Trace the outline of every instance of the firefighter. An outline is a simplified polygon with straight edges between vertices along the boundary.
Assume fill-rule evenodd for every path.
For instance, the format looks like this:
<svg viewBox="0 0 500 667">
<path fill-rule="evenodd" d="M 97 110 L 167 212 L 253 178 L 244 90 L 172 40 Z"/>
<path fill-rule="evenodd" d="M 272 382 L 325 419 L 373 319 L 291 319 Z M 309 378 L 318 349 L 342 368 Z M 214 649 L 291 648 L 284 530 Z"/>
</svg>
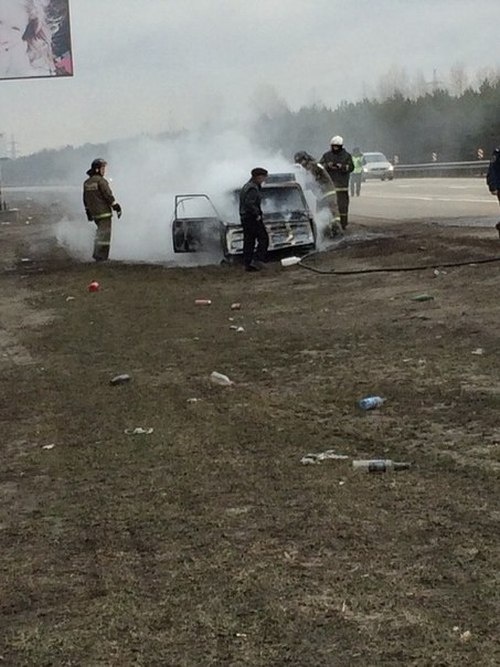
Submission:
<svg viewBox="0 0 500 667">
<path fill-rule="evenodd" d="M 350 177 L 350 193 L 351 197 L 358 196 L 360 196 L 361 185 L 362 181 L 363 171 L 364 162 L 363 155 L 358 147 L 353 149 L 352 155 L 352 159 L 354 167 L 353 171 Z"/>
<path fill-rule="evenodd" d="M 262 186 L 268 175 L 268 171 L 260 166 L 251 170 L 251 179 L 242 187 L 239 197 L 239 211 L 243 232 L 243 255 L 245 270 L 252 272 L 259 271 L 266 259 L 269 242 L 268 234 L 263 221 L 263 215 L 261 205 L 262 198 L 261 193 Z M 254 248 L 257 240 L 257 249 Z M 253 260 L 255 252 L 256 261 Z"/>
<path fill-rule="evenodd" d="M 500 147 L 495 149 L 491 158 L 486 178 L 488 187 L 492 195 L 496 195 L 500 204 Z M 497 222 L 496 227 L 500 237 L 500 222 Z"/>
<path fill-rule="evenodd" d="M 92 161 L 90 169 L 86 172 L 88 176 L 83 185 L 83 201 L 88 221 L 94 221 L 97 227 L 94 245 L 93 257 L 97 262 L 108 260 L 110 247 L 112 218 L 114 210 L 120 219 L 122 212 L 121 206 L 116 201 L 107 180 L 104 178 L 107 162 L 100 157 Z"/>
<path fill-rule="evenodd" d="M 344 230 L 348 224 L 349 192 L 349 182 L 350 174 L 353 170 L 354 166 L 351 155 L 343 148 L 343 137 L 336 135 L 331 140 L 331 150 L 325 153 L 321 158 L 320 162 L 327 170 L 334 184 L 336 192 L 341 225 Z"/>
<path fill-rule="evenodd" d="M 337 207 L 337 199 L 335 187 L 329 174 L 324 166 L 316 161 L 311 155 L 304 151 L 300 151 L 295 154 L 294 159 L 295 163 L 300 165 L 312 175 L 317 186 L 318 191 L 317 202 L 318 210 L 328 208 L 331 215 L 331 235 L 335 236 L 341 233 L 340 220 Z"/>
</svg>

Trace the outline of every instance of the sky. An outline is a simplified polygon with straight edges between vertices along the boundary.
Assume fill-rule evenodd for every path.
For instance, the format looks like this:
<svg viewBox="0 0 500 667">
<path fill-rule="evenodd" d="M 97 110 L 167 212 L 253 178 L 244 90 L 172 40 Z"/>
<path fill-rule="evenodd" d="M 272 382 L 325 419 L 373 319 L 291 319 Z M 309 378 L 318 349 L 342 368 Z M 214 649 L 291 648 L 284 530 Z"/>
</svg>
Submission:
<svg viewBox="0 0 500 667">
<path fill-rule="evenodd" d="M 378 81 L 390 70 L 404 68 L 410 77 L 420 72 L 431 82 L 435 69 L 439 80 L 445 78 L 453 65 L 462 64 L 469 73 L 500 64 L 498 45 L 500 0 L 274 0 L 70 0 L 75 75 L 71 78 L 0 81 L 0 131 L 7 139 L 14 135 L 21 155 L 47 148 L 105 142 L 114 139 L 194 127 L 216 119 L 225 124 L 249 121 L 272 100 L 269 90 L 275 91 L 293 109 L 315 102 L 335 107 L 342 99 L 353 100 L 376 93 Z"/>
</svg>

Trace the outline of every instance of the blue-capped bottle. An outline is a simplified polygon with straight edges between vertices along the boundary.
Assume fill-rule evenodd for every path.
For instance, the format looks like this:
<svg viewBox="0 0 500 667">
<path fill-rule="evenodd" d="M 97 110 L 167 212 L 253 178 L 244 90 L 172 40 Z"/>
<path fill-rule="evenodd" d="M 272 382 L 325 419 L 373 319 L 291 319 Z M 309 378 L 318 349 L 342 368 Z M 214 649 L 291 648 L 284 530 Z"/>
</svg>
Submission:
<svg viewBox="0 0 500 667">
<path fill-rule="evenodd" d="M 378 408 L 382 406 L 386 399 L 379 396 L 369 396 L 363 398 L 358 401 L 358 406 L 363 410 L 370 410 Z"/>
</svg>

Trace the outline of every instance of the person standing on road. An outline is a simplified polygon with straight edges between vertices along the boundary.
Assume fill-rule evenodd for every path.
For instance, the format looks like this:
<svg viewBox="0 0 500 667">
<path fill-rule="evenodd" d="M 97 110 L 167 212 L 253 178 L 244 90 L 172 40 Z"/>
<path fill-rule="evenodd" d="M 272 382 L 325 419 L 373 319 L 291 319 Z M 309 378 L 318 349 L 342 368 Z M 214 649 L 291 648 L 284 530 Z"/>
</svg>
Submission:
<svg viewBox="0 0 500 667">
<path fill-rule="evenodd" d="M 500 205 L 500 147 L 497 147 L 494 151 L 491 158 L 486 179 L 488 187 L 492 195 L 497 196 Z M 496 227 L 500 237 L 500 222 L 497 222 Z"/>
<path fill-rule="evenodd" d="M 90 169 L 86 172 L 88 177 L 83 184 L 83 201 L 88 220 L 95 222 L 97 227 L 94 245 L 93 258 L 97 261 L 105 261 L 109 258 L 112 218 L 114 210 L 120 219 L 122 212 L 121 206 L 116 201 L 107 180 L 104 176 L 106 170 L 107 162 L 101 158 L 97 158 L 92 163 Z"/>
<path fill-rule="evenodd" d="M 331 150 L 325 153 L 319 163 L 325 166 L 335 186 L 341 226 L 344 230 L 347 226 L 348 222 L 349 194 L 349 178 L 354 166 L 351 155 L 343 148 L 343 137 L 336 135 L 331 140 Z"/>
<path fill-rule="evenodd" d="M 358 147 L 353 149 L 352 155 L 352 159 L 354 167 L 353 171 L 350 177 L 350 193 L 351 197 L 360 196 L 361 185 L 362 181 L 364 161 L 363 159 L 363 155 Z"/>
<path fill-rule="evenodd" d="M 243 232 L 243 255 L 245 270 L 252 272 L 259 271 L 266 259 L 269 242 L 268 234 L 263 222 L 263 215 L 261 205 L 262 197 L 261 192 L 262 186 L 268 175 L 268 171 L 260 166 L 251 170 L 251 179 L 242 187 L 239 197 L 239 211 Z M 257 249 L 254 247 L 257 240 Z M 254 262 L 254 253 L 256 258 Z"/>
</svg>

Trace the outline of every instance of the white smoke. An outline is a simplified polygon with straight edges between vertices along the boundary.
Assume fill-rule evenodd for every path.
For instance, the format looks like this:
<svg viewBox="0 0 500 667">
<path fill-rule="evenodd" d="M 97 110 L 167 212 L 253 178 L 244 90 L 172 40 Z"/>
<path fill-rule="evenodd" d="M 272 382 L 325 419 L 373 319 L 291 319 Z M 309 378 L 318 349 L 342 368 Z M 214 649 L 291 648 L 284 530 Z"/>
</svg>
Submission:
<svg viewBox="0 0 500 667">
<path fill-rule="evenodd" d="M 258 149 L 242 132 L 228 130 L 212 133 L 199 131 L 166 142 L 143 136 L 120 146 L 113 146 L 109 159 L 107 175 L 116 198 L 123 208 L 123 214 L 120 220 L 114 217 L 110 258 L 117 260 L 170 263 L 189 265 L 216 262 L 221 256 L 208 253 L 174 254 L 172 242 L 172 226 L 175 194 L 208 194 L 225 221 L 239 222 L 236 211 L 229 203 L 229 193 L 238 188 L 249 178 L 252 167 L 261 166 L 272 172 L 293 171 L 293 166 L 280 155 Z M 63 220 L 57 227 L 57 240 L 77 259 L 87 259 L 91 257 L 93 228 L 92 223 L 87 223 L 83 211 L 74 212 L 78 221 Z M 194 202 L 186 202 L 186 215 L 215 215 L 208 203 L 200 204 L 203 208 L 194 213 Z"/>
</svg>

